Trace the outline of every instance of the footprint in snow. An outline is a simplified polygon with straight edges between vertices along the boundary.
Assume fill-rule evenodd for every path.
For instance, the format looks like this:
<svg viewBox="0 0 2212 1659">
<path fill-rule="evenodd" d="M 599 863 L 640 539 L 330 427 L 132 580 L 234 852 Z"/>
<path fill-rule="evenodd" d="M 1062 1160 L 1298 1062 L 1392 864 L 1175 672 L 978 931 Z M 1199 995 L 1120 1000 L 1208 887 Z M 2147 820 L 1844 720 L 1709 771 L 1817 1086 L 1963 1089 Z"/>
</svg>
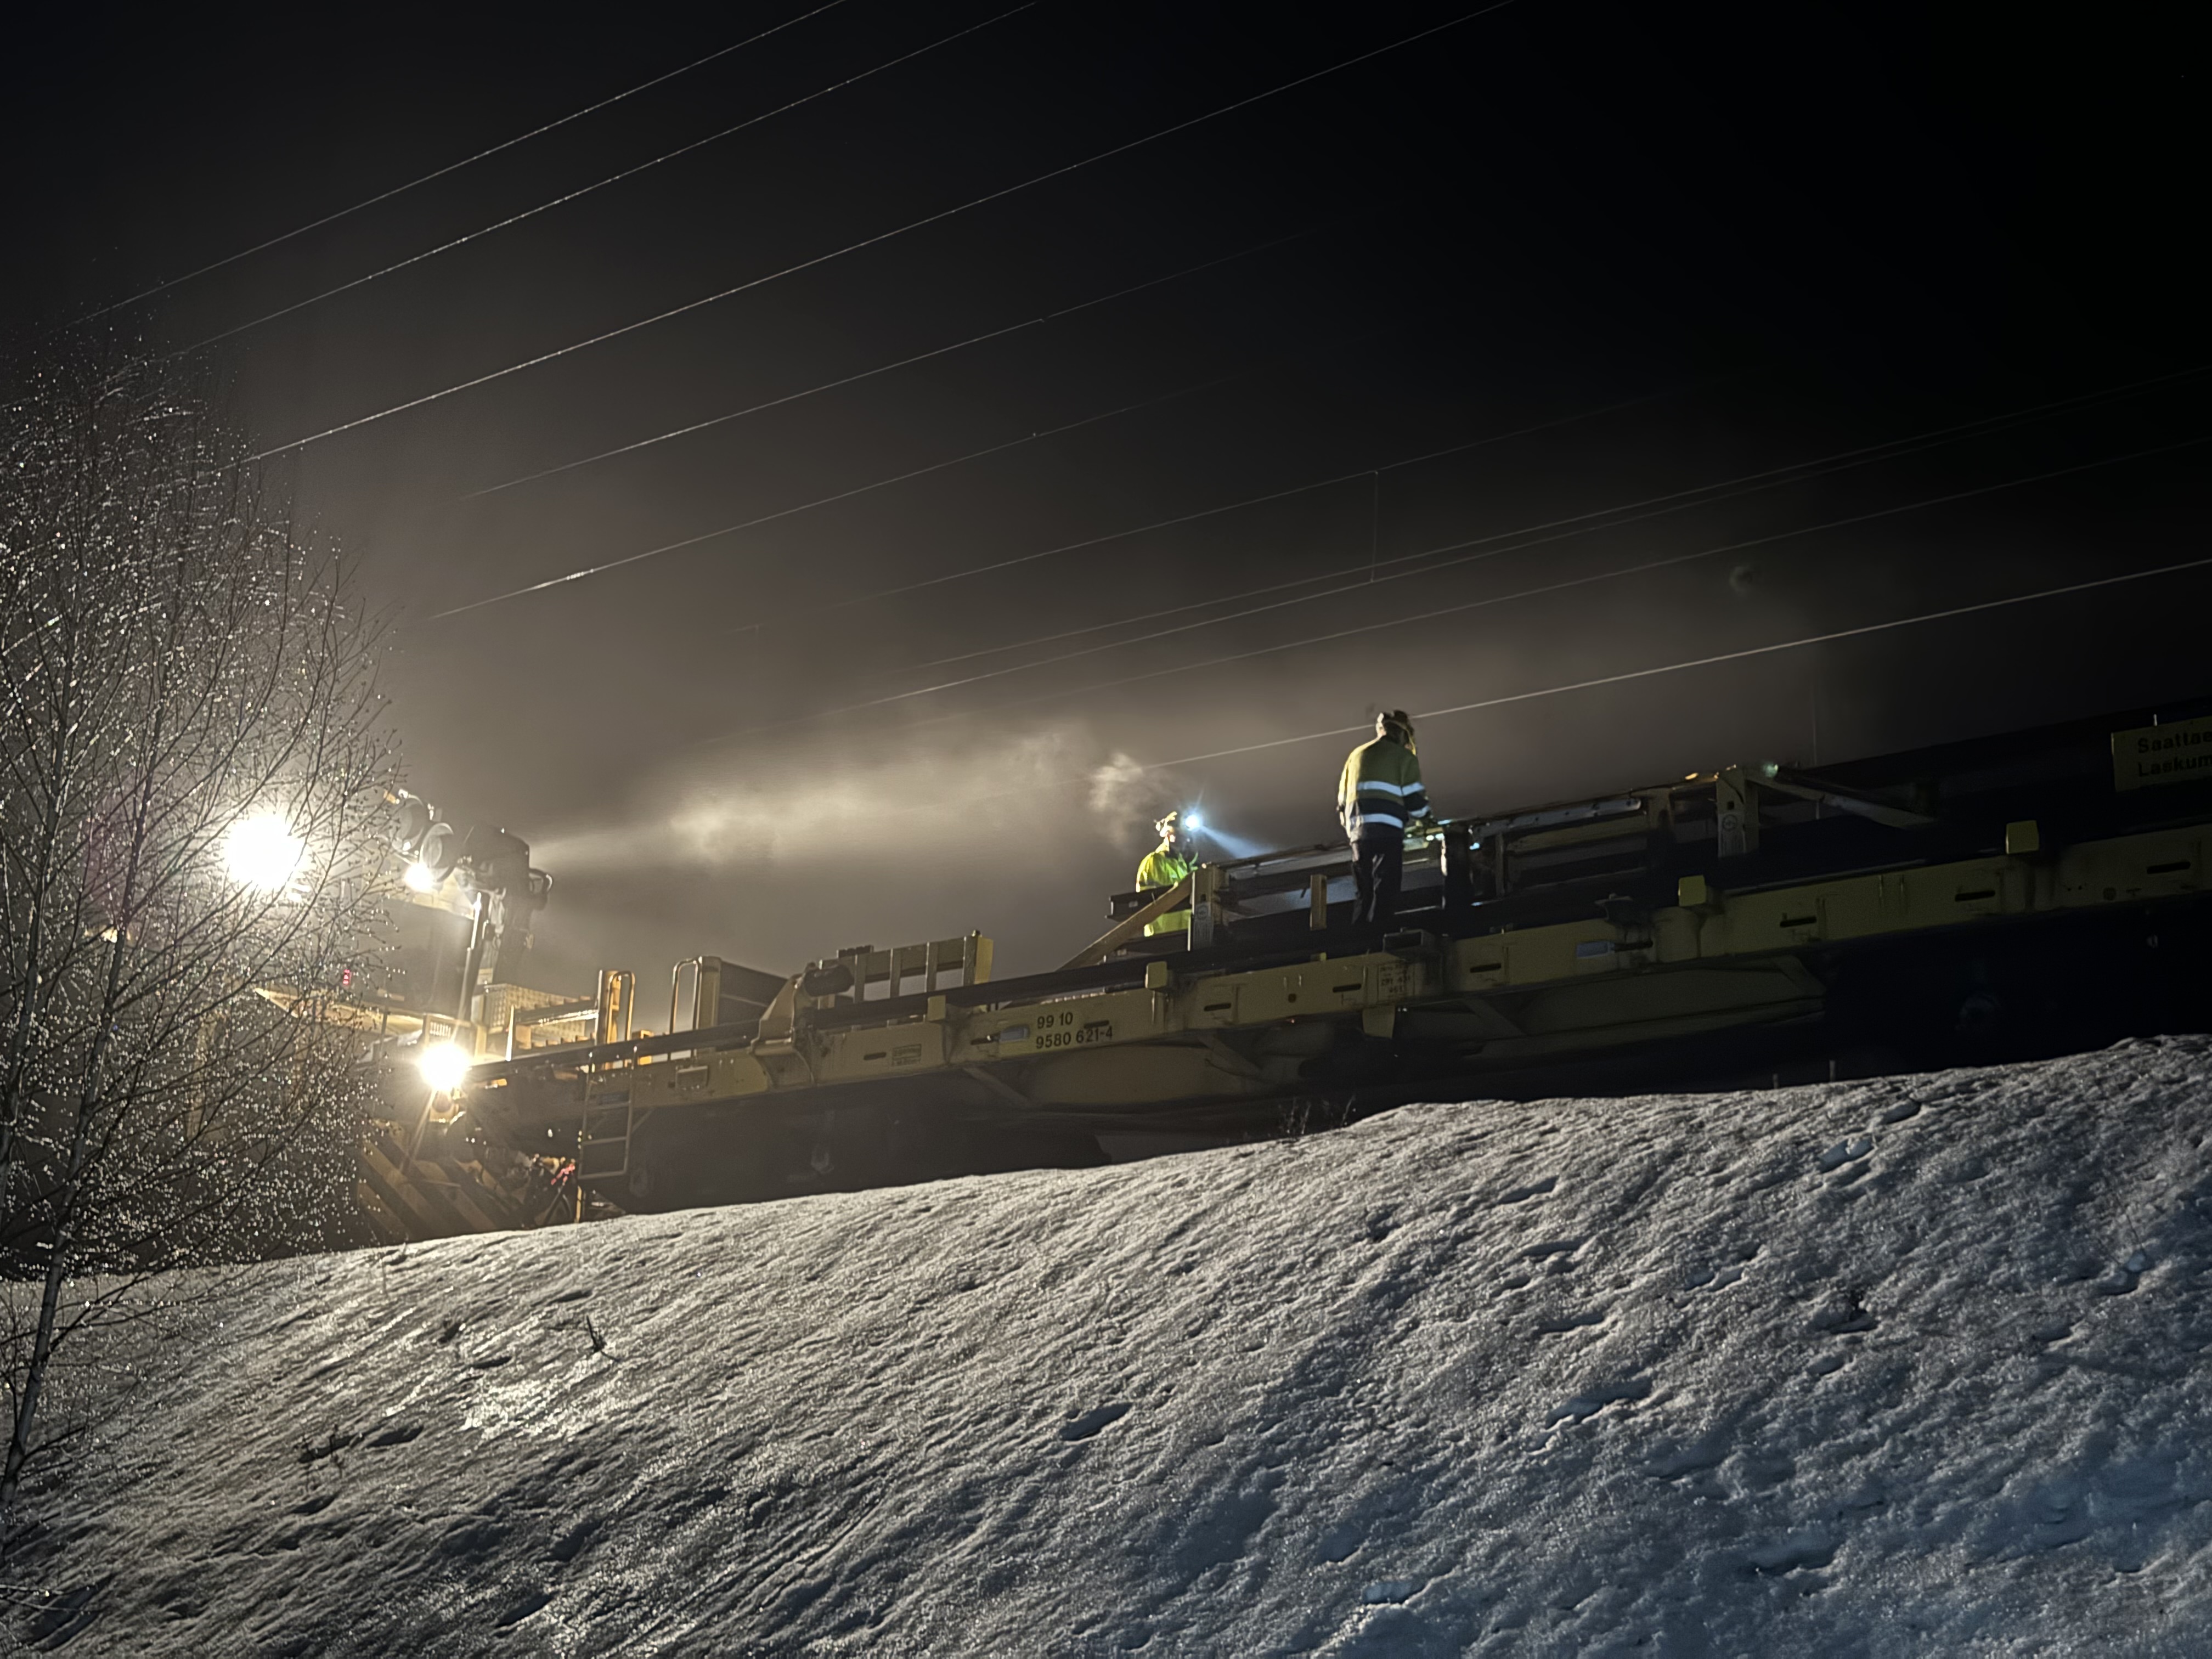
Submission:
<svg viewBox="0 0 2212 1659">
<path fill-rule="evenodd" d="M 1742 1486 L 1753 1490 L 1765 1490 L 1783 1484 L 1793 1478 L 1796 1473 L 1795 1461 L 1786 1456 L 1743 1454 L 1735 1461 L 1735 1472 Z"/>
<path fill-rule="evenodd" d="M 1771 1544 L 1751 1549 L 1745 1553 L 1745 1562 L 1751 1573 L 1762 1577 L 1829 1565 L 1838 1549 L 1838 1540 L 1820 1531 L 1807 1531 L 1791 1534 Z"/>
<path fill-rule="evenodd" d="M 1819 1169 L 1824 1173 L 1832 1171 L 1846 1164 L 1858 1161 L 1869 1156 L 1874 1148 L 1873 1137 L 1867 1135 L 1850 1136 L 1824 1151 L 1817 1160 Z"/>
<path fill-rule="evenodd" d="M 360 1437 L 356 1435 L 334 1430 L 320 1443 L 311 1440 L 301 1443 L 298 1452 L 298 1461 L 303 1466 L 309 1466 L 325 1458 L 335 1456 L 356 1443 Z M 384 1437 L 379 1437 L 372 1444 L 387 1443 Z"/>
<path fill-rule="evenodd" d="M 1668 1481 L 1720 1467 L 1734 1451 L 1734 1436 L 1728 1428 L 1717 1428 L 1700 1438 L 1658 1458 L 1648 1467 L 1652 1477 Z"/>
<path fill-rule="evenodd" d="M 1574 1314 L 1564 1314 L 1538 1320 L 1533 1327 L 1537 1334 L 1559 1334 L 1603 1325 L 1609 1316 L 1603 1310 Z"/>
<path fill-rule="evenodd" d="M 1846 1297 L 1826 1305 L 1816 1312 L 1808 1322 L 1814 1331 L 1826 1334 L 1837 1335 L 1860 1334 L 1875 1328 L 1879 1322 L 1876 1316 L 1863 1307 L 1856 1297 Z"/>
<path fill-rule="evenodd" d="M 1092 1408 L 1079 1414 L 1072 1414 L 1059 1430 L 1060 1438 L 1072 1443 L 1093 1437 L 1127 1414 L 1133 1408 L 1129 1403 L 1119 1402 Z"/>
<path fill-rule="evenodd" d="M 1651 1393 L 1651 1385 L 1644 1380 L 1632 1379 L 1597 1382 L 1553 1409 L 1548 1421 L 1555 1425 L 1564 1420 L 1584 1421 L 1613 1403 L 1642 1400 Z"/>
<path fill-rule="evenodd" d="M 506 1628 L 520 1623 L 541 1610 L 554 1599 L 550 1591 L 532 1590 L 525 1593 L 516 1599 L 496 1620 L 496 1628 Z"/>
<path fill-rule="evenodd" d="M 2115 1266 L 2094 1283 L 2092 1288 L 2100 1294 L 2112 1296 L 2130 1294 L 2136 1287 L 2142 1276 L 2152 1265 L 2150 1258 L 2143 1253 L 2136 1252 Z"/>
<path fill-rule="evenodd" d="M 1364 1534 L 1348 1522 L 1339 1522 L 1323 1535 L 1318 1547 L 1319 1559 L 1329 1563 L 1342 1562 L 1358 1552 L 1364 1541 Z"/>
</svg>

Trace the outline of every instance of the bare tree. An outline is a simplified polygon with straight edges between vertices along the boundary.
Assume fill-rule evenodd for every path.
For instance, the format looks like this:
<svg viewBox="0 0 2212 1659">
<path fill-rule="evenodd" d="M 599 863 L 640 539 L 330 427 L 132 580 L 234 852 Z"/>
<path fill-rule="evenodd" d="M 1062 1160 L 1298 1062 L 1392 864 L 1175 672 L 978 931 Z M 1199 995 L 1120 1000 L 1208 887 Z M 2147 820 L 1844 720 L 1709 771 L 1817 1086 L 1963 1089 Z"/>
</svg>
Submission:
<svg viewBox="0 0 2212 1659">
<path fill-rule="evenodd" d="M 395 757 L 376 683 L 378 629 L 361 614 L 343 564 L 295 534 L 287 511 L 209 408 L 157 368 L 67 363 L 44 372 L 37 393 L 0 419 L 0 1261 L 38 1288 L 5 1365 L 13 1417 L 0 1471 L 0 1514 L 11 1506 L 39 1442 L 38 1415 L 57 1348 L 104 1304 L 71 1284 L 240 1253 L 240 1234 L 303 1139 L 337 1138 L 361 1080 L 351 1042 L 330 1004 L 345 967 L 362 966 L 380 902 L 383 805 Z"/>
</svg>

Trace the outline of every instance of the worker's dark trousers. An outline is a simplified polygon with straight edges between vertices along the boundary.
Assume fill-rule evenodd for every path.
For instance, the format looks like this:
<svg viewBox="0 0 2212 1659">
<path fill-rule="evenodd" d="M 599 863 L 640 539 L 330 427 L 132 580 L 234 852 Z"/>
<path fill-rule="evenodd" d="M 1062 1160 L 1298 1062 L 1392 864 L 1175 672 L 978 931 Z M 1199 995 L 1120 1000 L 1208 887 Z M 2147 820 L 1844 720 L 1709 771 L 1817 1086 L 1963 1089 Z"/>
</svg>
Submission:
<svg viewBox="0 0 2212 1659">
<path fill-rule="evenodd" d="M 1360 926 L 1387 927 L 1394 917 L 1401 882 L 1404 840 L 1401 831 L 1364 834 L 1352 840 L 1358 901 L 1354 921 Z"/>
</svg>

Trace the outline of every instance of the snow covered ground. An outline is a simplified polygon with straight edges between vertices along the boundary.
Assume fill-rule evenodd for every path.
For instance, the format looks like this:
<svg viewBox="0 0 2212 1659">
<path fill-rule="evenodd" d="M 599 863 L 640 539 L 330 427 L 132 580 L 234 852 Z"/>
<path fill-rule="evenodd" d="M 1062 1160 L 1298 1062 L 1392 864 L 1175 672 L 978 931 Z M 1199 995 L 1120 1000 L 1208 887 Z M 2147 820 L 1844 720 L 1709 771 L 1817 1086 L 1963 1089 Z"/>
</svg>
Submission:
<svg viewBox="0 0 2212 1659">
<path fill-rule="evenodd" d="M 175 1340 L 97 1457 L 33 1504 L 50 1530 L 9 1576 L 50 1597 L 18 1635 L 75 1654 L 1392 1655 L 2203 1654 L 2212 1650 L 2211 1041 L 2177 1038 L 2055 1063 L 1750 1095 L 1409 1109 L 1328 1136 L 1091 1171 L 1042 1173 L 292 1261 L 258 1270 Z"/>
</svg>

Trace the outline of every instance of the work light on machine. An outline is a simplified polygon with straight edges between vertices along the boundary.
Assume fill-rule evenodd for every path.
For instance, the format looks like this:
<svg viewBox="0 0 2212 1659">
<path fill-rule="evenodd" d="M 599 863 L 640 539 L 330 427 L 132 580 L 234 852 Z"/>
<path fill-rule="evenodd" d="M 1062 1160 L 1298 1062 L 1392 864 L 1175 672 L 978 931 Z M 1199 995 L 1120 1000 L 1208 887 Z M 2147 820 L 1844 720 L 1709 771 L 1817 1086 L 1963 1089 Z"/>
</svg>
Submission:
<svg viewBox="0 0 2212 1659">
<path fill-rule="evenodd" d="M 296 873 L 305 856 L 306 844 L 283 816 L 271 811 L 245 817 L 233 825 L 224 839 L 222 852 L 226 872 L 239 885 L 258 891 L 276 891 L 286 886 Z"/>
<path fill-rule="evenodd" d="M 461 1044 L 447 1040 L 426 1048 L 417 1056 L 416 1065 L 423 1081 L 434 1091 L 450 1093 L 463 1082 L 473 1063 L 473 1057 Z"/>
<path fill-rule="evenodd" d="M 426 895 L 438 891 L 459 863 L 463 840 L 449 824 L 440 820 L 435 807 L 405 790 L 395 790 L 386 795 L 391 810 L 389 836 L 392 849 L 403 860 L 402 882 L 410 891 Z"/>
</svg>

